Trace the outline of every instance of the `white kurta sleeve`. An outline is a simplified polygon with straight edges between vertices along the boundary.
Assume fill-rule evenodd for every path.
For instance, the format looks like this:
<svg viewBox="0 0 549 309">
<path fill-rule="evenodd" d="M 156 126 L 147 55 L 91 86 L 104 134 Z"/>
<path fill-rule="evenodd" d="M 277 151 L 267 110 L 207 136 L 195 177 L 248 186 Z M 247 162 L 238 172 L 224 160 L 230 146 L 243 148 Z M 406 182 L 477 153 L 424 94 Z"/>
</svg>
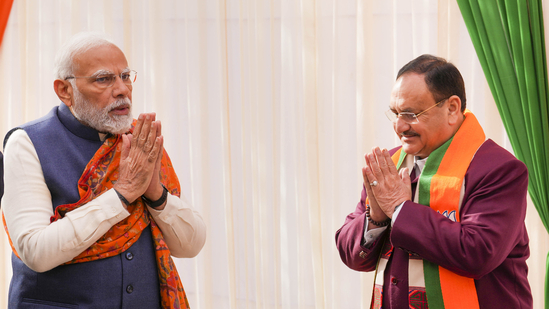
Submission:
<svg viewBox="0 0 549 309">
<path fill-rule="evenodd" d="M 201 216 L 187 201 L 182 195 L 181 199 L 174 195 L 168 194 L 167 202 L 164 209 L 160 211 L 148 207 L 151 214 L 161 230 L 172 255 L 176 257 L 185 257 L 187 258 L 196 256 L 202 248 L 206 239 L 206 226 Z"/>
<path fill-rule="evenodd" d="M 130 215 L 112 188 L 92 201 L 66 214 L 64 218 L 50 224 L 50 217 L 54 214 L 50 193 L 47 187 L 37 153 L 30 139 L 24 130 L 17 130 L 10 137 L 5 147 L 4 160 L 4 167 L 5 192 L 2 201 L 2 208 L 10 238 L 22 261 L 30 268 L 38 272 L 44 272 L 71 260 L 95 242 L 114 225 Z"/>
</svg>

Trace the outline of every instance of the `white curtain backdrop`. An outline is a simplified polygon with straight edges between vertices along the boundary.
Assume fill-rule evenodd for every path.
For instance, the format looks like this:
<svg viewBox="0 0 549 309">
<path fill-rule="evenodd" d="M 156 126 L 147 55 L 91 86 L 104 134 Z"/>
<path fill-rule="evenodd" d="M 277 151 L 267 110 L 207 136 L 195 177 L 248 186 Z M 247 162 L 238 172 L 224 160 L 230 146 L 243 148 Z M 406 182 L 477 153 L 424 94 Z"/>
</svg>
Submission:
<svg viewBox="0 0 549 309">
<path fill-rule="evenodd" d="M 105 32 L 123 49 L 131 67 L 139 73 L 133 95 L 135 112 L 155 111 L 163 123 L 166 146 L 180 179 L 183 193 L 202 214 L 208 227 L 208 241 L 197 258 L 176 260 L 192 308 L 208 309 L 213 308 L 368 308 L 372 284 L 372 274 L 351 271 L 342 263 L 335 247 L 334 234 L 359 201 L 362 184 L 361 171 L 363 154 L 375 146 L 391 148 L 399 143 L 385 114 L 397 69 L 423 52 L 448 58 L 461 70 L 466 83 L 468 106 L 478 117 L 488 136 L 506 148 L 511 149 L 457 5 L 451 0 L 167 0 L 163 1 L 131 0 L 15 0 L 0 52 L 0 134 L 2 138 L 9 129 L 43 115 L 59 102 L 53 90 L 53 59 L 58 48 L 74 33 L 91 30 Z M 534 207 L 530 204 L 527 221 L 531 243 L 530 278 L 536 308 L 542 308 L 545 262 L 549 241 Z M 0 307 L 5 309 L 11 272 L 10 249 L 5 233 L 0 233 Z"/>
</svg>

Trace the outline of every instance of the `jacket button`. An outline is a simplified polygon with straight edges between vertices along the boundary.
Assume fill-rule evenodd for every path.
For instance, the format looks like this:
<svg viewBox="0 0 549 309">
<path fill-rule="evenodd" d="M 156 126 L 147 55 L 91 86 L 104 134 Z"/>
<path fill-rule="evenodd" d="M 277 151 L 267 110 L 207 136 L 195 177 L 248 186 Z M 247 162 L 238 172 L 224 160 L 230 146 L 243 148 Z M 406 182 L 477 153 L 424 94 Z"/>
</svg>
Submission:
<svg viewBox="0 0 549 309">
<path fill-rule="evenodd" d="M 132 293 L 134 289 L 132 285 L 128 285 L 126 288 L 127 293 L 130 294 Z"/>
<path fill-rule="evenodd" d="M 132 252 L 127 252 L 126 255 L 125 254 L 127 260 L 132 260 L 134 256 L 133 256 Z"/>
<path fill-rule="evenodd" d="M 393 277 L 391 279 L 391 284 L 393 285 L 397 285 L 398 281 L 397 278 Z"/>
</svg>

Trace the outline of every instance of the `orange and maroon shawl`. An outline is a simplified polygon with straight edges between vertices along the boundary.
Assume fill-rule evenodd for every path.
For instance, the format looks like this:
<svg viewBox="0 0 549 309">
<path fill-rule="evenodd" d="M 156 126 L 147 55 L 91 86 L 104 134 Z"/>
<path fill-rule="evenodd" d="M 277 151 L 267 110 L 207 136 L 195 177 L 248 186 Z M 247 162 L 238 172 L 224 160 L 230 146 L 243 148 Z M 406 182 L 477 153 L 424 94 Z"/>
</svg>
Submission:
<svg viewBox="0 0 549 309">
<path fill-rule="evenodd" d="M 170 251 L 163 238 L 163 234 L 151 216 L 140 197 L 127 207 L 131 215 L 115 225 L 91 246 L 66 264 L 80 263 L 102 259 L 117 255 L 125 251 L 138 240 L 143 230 L 150 224 L 155 248 L 160 288 L 160 296 L 162 308 L 190 309 L 178 272 L 170 255 Z M 113 187 L 118 178 L 122 143 L 122 135 L 113 135 L 106 140 L 87 165 L 78 183 L 80 200 L 73 204 L 60 205 L 56 209 L 55 213 L 51 218 L 51 222 L 63 218 L 65 214 L 87 203 Z M 164 150 L 161 165 L 160 180 L 172 195 L 180 196 L 180 185 L 168 155 Z M 17 254 L 10 239 L 10 243 L 15 254 Z"/>
</svg>

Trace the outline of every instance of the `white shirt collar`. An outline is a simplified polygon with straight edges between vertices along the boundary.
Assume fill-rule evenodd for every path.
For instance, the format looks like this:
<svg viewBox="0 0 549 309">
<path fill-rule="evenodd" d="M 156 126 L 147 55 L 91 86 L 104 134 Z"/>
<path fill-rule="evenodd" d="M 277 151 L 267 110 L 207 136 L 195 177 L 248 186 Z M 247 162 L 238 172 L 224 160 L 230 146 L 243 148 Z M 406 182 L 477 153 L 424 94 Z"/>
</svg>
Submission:
<svg viewBox="0 0 549 309">
<path fill-rule="evenodd" d="M 421 159 L 418 157 L 416 156 L 414 157 L 415 167 L 416 165 L 419 170 L 420 175 L 425 165 L 426 161 L 428 157 Z"/>
</svg>

